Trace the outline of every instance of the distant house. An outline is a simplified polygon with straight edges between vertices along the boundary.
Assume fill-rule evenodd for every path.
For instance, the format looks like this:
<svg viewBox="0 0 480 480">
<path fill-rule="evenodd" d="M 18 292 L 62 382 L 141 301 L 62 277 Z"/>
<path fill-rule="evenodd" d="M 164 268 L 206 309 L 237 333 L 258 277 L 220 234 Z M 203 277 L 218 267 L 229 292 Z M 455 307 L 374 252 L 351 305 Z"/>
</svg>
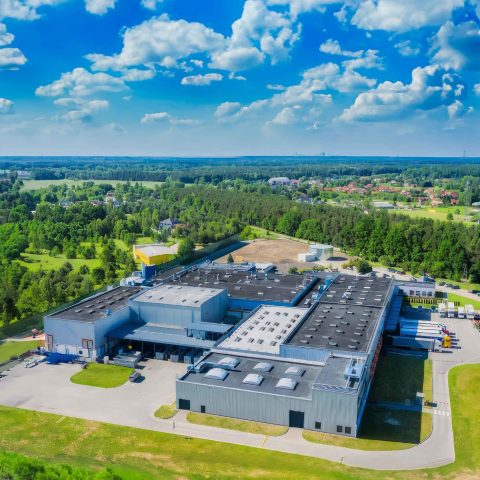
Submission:
<svg viewBox="0 0 480 480">
<path fill-rule="evenodd" d="M 25 171 L 17 170 L 17 175 L 19 179 L 26 180 L 31 178 L 31 172 L 29 171 Z"/>
<path fill-rule="evenodd" d="M 116 208 L 120 206 L 120 202 L 116 199 L 115 194 L 113 191 L 109 191 L 111 192 L 107 192 L 104 201 L 106 205 L 111 204 L 112 206 Z"/>
<path fill-rule="evenodd" d="M 90 202 L 92 206 L 97 206 L 95 207 L 103 206 L 104 204 L 104 202 L 100 200 L 94 200 Z"/>
<path fill-rule="evenodd" d="M 177 219 L 168 218 L 160 221 L 158 226 L 158 230 L 167 229 L 171 232 L 172 231 L 180 225 L 181 225 L 181 222 Z"/>
<path fill-rule="evenodd" d="M 268 184 L 273 187 L 274 186 L 287 186 L 291 185 L 291 180 L 287 177 L 273 177 L 268 180 Z"/>
<path fill-rule="evenodd" d="M 395 207 L 394 205 L 389 202 L 383 201 L 374 201 L 373 204 L 375 208 L 384 209 L 394 209 Z"/>
<path fill-rule="evenodd" d="M 60 202 L 59 200 L 59 205 L 64 208 L 68 208 L 75 204 L 71 201 L 67 200 L 61 200 Z"/>
</svg>

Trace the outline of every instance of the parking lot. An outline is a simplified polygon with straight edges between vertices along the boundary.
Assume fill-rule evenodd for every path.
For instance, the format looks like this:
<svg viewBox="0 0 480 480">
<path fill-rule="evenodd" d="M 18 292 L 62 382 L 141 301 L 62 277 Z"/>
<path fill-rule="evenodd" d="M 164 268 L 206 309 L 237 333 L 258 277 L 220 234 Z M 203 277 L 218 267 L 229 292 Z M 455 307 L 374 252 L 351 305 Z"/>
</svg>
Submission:
<svg viewBox="0 0 480 480">
<path fill-rule="evenodd" d="M 154 412 L 163 404 L 171 404 L 175 399 L 175 378 L 185 371 L 187 365 L 154 360 L 149 360 L 140 364 L 141 380 L 134 383 L 129 382 L 117 388 L 100 388 L 75 384 L 70 381 L 70 377 L 81 369 L 80 365 L 74 364 L 51 365 L 42 363 L 33 368 L 25 368 L 25 361 L 11 369 L 6 376 L 0 380 L 0 404 L 11 406 L 109 422 L 125 423 L 128 417 L 134 416 L 136 421 L 152 417 Z"/>
</svg>

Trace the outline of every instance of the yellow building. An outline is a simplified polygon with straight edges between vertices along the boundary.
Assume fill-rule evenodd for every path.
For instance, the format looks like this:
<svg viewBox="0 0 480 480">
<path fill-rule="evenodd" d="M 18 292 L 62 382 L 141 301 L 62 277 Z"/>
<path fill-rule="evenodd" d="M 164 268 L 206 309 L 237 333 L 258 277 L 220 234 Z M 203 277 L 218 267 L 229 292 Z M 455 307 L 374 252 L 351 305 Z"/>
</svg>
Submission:
<svg viewBox="0 0 480 480">
<path fill-rule="evenodd" d="M 133 245 L 133 252 L 134 258 L 139 260 L 148 266 L 161 264 L 173 259 L 176 253 L 176 245 L 169 247 L 162 244 L 145 244 L 141 245 Z"/>
</svg>

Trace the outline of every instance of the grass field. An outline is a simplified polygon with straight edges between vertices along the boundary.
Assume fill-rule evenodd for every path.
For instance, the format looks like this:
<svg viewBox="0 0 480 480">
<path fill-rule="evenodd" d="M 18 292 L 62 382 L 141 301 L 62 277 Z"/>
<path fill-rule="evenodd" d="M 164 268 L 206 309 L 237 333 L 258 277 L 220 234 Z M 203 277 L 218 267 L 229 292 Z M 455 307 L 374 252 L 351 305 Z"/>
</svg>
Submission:
<svg viewBox="0 0 480 480">
<path fill-rule="evenodd" d="M 118 184 L 124 184 L 128 181 L 110 180 L 81 180 L 61 179 L 58 180 L 24 180 L 22 190 L 26 191 L 42 189 L 51 186 L 67 185 L 68 186 L 77 186 L 81 185 L 85 182 L 92 182 L 97 185 L 102 184 L 110 184 L 114 186 Z M 163 182 L 143 181 L 139 181 L 138 183 L 144 186 L 148 188 L 153 188 L 157 185 L 161 185 Z M 132 185 L 136 183 L 135 181 L 129 181 Z"/>
<path fill-rule="evenodd" d="M 213 415 L 190 412 L 187 415 L 187 420 L 192 423 L 214 427 L 223 428 L 264 435 L 273 436 L 279 436 L 284 434 L 288 431 L 288 427 L 238 419 Z"/>
<path fill-rule="evenodd" d="M 176 403 L 174 402 L 171 404 L 167 405 L 163 405 L 157 409 L 154 415 L 157 418 L 164 419 L 168 419 L 174 416 L 178 411 L 176 408 Z"/>
<path fill-rule="evenodd" d="M 28 252 L 21 253 L 22 260 L 18 260 L 18 263 L 32 271 L 37 271 L 41 269 L 46 270 L 58 270 L 66 261 L 73 265 L 74 270 L 78 270 L 82 265 L 86 265 L 91 270 L 100 266 L 100 261 L 98 258 L 92 259 L 85 259 L 81 258 L 69 259 L 63 254 L 59 254 L 55 256 L 50 255 L 47 251 L 45 251 L 39 254 L 27 253 Z M 116 247 L 124 251 L 131 251 L 131 247 L 126 244 L 123 240 L 118 239 L 114 239 Z M 151 243 L 152 239 L 149 237 L 142 237 L 143 243 Z M 101 252 L 102 246 L 98 243 L 94 246 L 96 247 L 97 255 Z M 82 245 L 89 245 L 89 242 L 83 242 Z M 145 241 L 150 238 L 149 242 Z"/>
<path fill-rule="evenodd" d="M 460 306 L 464 306 L 467 304 L 471 304 L 476 310 L 480 310 L 480 300 L 476 300 L 464 297 L 460 295 L 452 293 L 448 293 L 448 301 L 457 302 L 458 302 Z"/>
<path fill-rule="evenodd" d="M 198 480 L 209 479 L 225 480 L 229 479 L 302 480 L 440 480 L 471 480 L 480 478 L 480 428 L 480 403 L 477 398 L 480 387 L 480 365 L 467 365 L 455 368 L 449 375 L 453 414 L 453 424 L 456 447 L 456 459 L 453 464 L 443 467 L 418 471 L 387 472 L 352 468 L 339 464 L 312 458 L 274 452 L 267 450 L 220 443 L 186 437 L 130 428 L 8 407 L 0 406 L 0 448 L 54 462 L 67 463 L 82 467 L 97 469 L 108 465 L 127 480 L 188 479 Z"/>
<path fill-rule="evenodd" d="M 34 340 L 35 341 L 24 341 L 20 342 L 14 341 L 9 341 L 0 344 L 0 364 L 7 362 L 13 356 L 17 356 L 22 354 L 32 349 L 35 349 L 38 345 L 38 341 Z"/>
<path fill-rule="evenodd" d="M 312 442 L 370 451 L 381 450 L 396 450 L 409 448 L 423 441 L 430 435 L 432 428 L 432 415 L 428 413 L 385 409 L 368 406 L 365 412 L 362 422 L 362 430 L 358 439 L 304 430 L 303 437 L 307 440 Z"/>
<path fill-rule="evenodd" d="M 430 360 L 424 360 L 407 356 L 390 354 L 385 356 L 380 357 L 375 373 L 374 380 L 370 394 L 369 401 L 383 401 L 404 403 L 407 400 L 414 401 L 417 392 L 424 392 L 425 396 L 425 400 L 432 400 L 432 365 Z"/>
<path fill-rule="evenodd" d="M 391 213 L 397 213 L 406 215 L 415 218 L 428 218 L 436 220 L 447 221 L 447 217 L 449 213 L 452 213 L 454 221 L 460 222 L 473 223 L 469 221 L 465 222 L 464 208 L 455 206 L 437 207 L 425 206 L 427 207 L 416 208 L 412 210 L 401 209 L 387 210 Z M 467 208 L 467 216 L 469 216 L 471 212 L 471 208 Z M 457 213 L 457 210 L 460 210 L 460 214 Z"/>
<path fill-rule="evenodd" d="M 114 388 L 123 385 L 127 381 L 130 374 L 133 373 L 134 369 L 126 367 L 93 363 L 87 364 L 87 368 L 73 375 L 70 379 L 73 383 L 97 387 L 108 388 Z"/>
</svg>

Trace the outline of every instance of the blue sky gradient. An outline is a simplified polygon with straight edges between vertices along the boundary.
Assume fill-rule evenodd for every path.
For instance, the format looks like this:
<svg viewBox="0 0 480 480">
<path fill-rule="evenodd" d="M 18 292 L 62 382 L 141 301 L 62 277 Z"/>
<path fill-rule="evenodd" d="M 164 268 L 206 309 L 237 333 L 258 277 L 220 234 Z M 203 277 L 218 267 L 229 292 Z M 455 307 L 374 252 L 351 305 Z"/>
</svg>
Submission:
<svg viewBox="0 0 480 480">
<path fill-rule="evenodd" d="M 186 155 L 190 156 L 307 154 L 388 155 L 480 155 L 480 0 L 279 0 L 0 0 L 0 155 Z"/>
</svg>

